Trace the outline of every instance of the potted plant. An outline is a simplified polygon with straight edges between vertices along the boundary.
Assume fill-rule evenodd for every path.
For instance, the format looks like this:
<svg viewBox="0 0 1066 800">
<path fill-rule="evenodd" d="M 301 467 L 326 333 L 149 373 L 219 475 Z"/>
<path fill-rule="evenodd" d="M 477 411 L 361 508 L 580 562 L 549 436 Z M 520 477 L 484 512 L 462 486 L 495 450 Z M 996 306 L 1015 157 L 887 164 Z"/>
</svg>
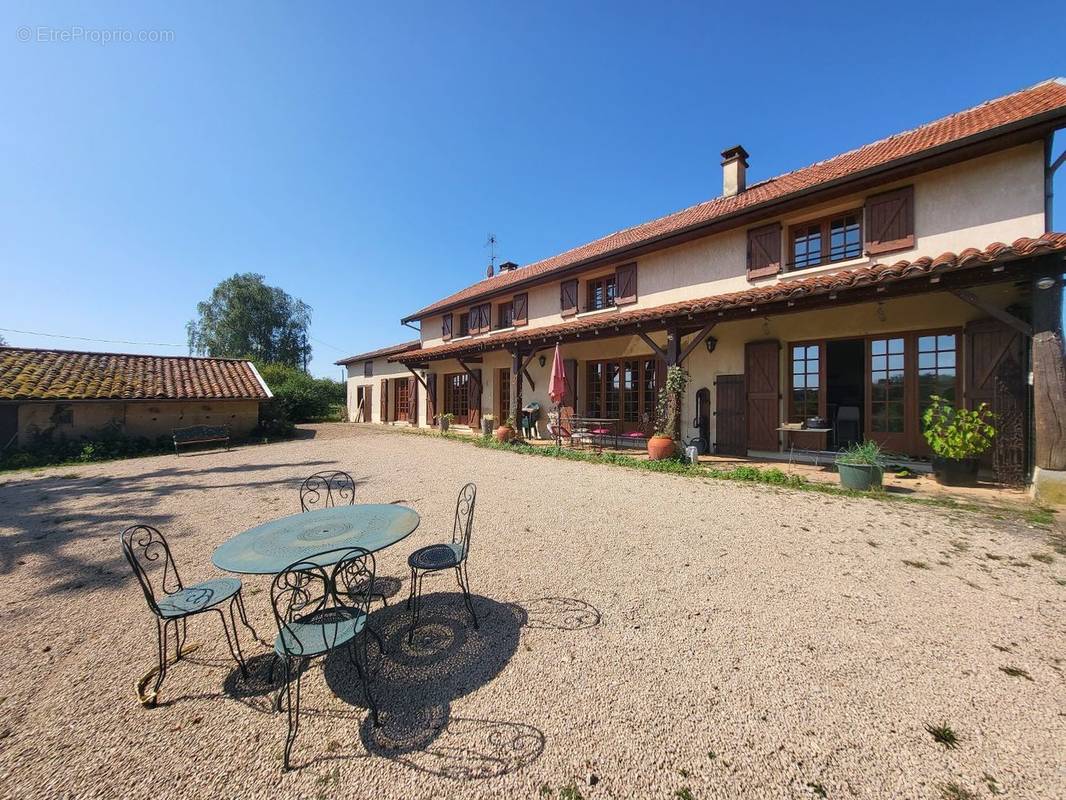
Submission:
<svg viewBox="0 0 1066 800">
<path fill-rule="evenodd" d="M 450 413 L 446 413 L 439 416 L 439 424 L 441 432 L 447 432 L 451 422 L 454 418 L 454 414 Z"/>
<path fill-rule="evenodd" d="M 649 460 L 660 460 L 673 457 L 677 451 L 676 440 L 680 435 L 680 419 L 683 397 L 689 378 L 688 374 L 681 366 L 668 366 L 665 383 L 659 393 L 655 430 L 647 443 Z"/>
<path fill-rule="evenodd" d="M 883 476 L 882 452 L 879 443 L 872 441 L 854 442 L 836 456 L 836 465 L 843 488 L 863 491 L 875 488 L 881 488 Z"/>
<path fill-rule="evenodd" d="M 495 423 L 495 416 L 492 414 L 485 414 L 482 418 L 482 434 L 485 439 L 491 436 L 496 428 Z"/>
<path fill-rule="evenodd" d="M 496 429 L 495 436 L 497 441 L 501 443 L 505 443 L 512 440 L 515 436 L 514 420 L 514 416 L 509 416 L 505 422 Z"/>
<path fill-rule="evenodd" d="M 976 486 L 979 462 L 978 457 L 989 449 L 997 432 L 990 422 L 994 416 L 986 404 L 982 403 L 974 410 L 956 408 L 939 396 L 931 395 L 929 406 L 923 414 L 924 436 L 934 454 L 932 461 L 934 475 L 939 483 L 950 486 Z"/>
</svg>

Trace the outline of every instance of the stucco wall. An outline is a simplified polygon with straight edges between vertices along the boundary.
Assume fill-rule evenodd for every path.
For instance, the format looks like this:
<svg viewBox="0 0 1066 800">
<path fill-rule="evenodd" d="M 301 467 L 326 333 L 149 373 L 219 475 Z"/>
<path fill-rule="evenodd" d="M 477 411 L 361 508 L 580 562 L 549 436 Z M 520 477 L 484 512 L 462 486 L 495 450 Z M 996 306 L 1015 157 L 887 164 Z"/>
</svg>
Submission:
<svg viewBox="0 0 1066 800">
<path fill-rule="evenodd" d="M 347 365 L 347 398 L 348 418 L 349 422 L 356 422 L 358 417 L 357 387 L 372 386 L 371 407 L 371 422 L 381 422 L 381 381 L 385 378 L 389 379 L 388 398 L 388 412 L 390 419 L 395 413 L 394 379 L 406 380 L 412 375 L 402 364 L 390 363 L 384 358 L 373 359 L 373 375 L 369 378 L 364 377 L 364 361 L 355 362 Z M 419 424 L 423 424 L 425 415 L 425 391 L 419 384 L 418 412 Z"/>
<path fill-rule="evenodd" d="M 946 251 L 958 252 L 969 247 L 983 248 L 996 241 L 1009 243 L 1022 236 L 1040 236 L 1044 231 L 1043 198 L 1044 149 L 1040 143 L 1032 143 L 886 185 L 758 224 L 780 221 L 785 232 L 790 225 L 843 210 L 861 207 L 868 196 L 900 186 L 914 185 L 916 247 L 878 257 L 880 261 L 912 260 L 923 255 L 934 257 Z M 638 303 L 596 313 L 609 314 L 744 289 L 751 285 L 746 277 L 747 226 L 638 258 Z M 559 280 L 528 289 L 531 328 L 564 322 L 559 310 Z M 851 261 L 791 272 L 756 282 L 762 284 L 790 280 L 871 263 L 866 256 Z M 441 315 L 422 320 L 423 347 L 441 345 Z M 612 271 L 613 267 L 581 275 L 582 280 Z M 510 300 L 511 292 L 492 301 Z M 578 301 L 585 302 L 583 286 Z M 470 338 L 491 338 L 492 333 Z"/>
<path fill-rule="evenodd" d="M 74 438 L 90 436 L 110 425 L 117 425 L 127 436 L 151 438 L 170 435 L 175 428 L 199 425 L 227 425 L 232 438 L 246 437 L 258 423 L 259 402 L 252 400 L 213 400 L 192 402 L 158 401 L 127 401 L 74 402 L 69 404 L 73 418 L 72 424 L 57 424 L 53 419 L 57 403 L 25 403 L 19 406 L 19 442 L 28 445 L 36 432 L 53 429 L 53 435 Z"/>
</svg>

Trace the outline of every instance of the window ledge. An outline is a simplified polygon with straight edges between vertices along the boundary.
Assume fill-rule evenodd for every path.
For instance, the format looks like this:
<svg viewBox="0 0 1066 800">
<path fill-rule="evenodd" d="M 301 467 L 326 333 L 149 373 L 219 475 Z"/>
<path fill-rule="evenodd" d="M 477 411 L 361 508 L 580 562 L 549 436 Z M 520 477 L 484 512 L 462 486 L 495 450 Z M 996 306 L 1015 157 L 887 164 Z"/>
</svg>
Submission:
<svg viewBox="0 0 1066 800">
<path fill-rule="evenodd" d="M 490 332 L 491 334 L 502 333 L 510 332 L 516 330 L 516 326 L 512 325 L 504 328 L 500 328 L 494 329 Z"/>
<path fill-rule="evenodd" d="M 860 266 L 867 266 L 875 262 L 874 260 L 864 255 L 856 258 L 783 272 L 778 275 L 779 279 L 783 281 L 793 278 L 801 278 L 816 274 L 827 273 Z"/>
<path fill-rule="evenodd" d="M 452 338 L 447 342 L 451 343 L 459 341 L 464 341 L 472 338 L 470 334 L 462 336 Z"/>
<path fill-rule="evenodd" d="M 587 311 L 580 312 L 575 315 L 577 318 L 581 318 L 601 314 L 618 310 L 618 306 L 608 306 L 601 309 L 585 310 Z"/>
</svg>

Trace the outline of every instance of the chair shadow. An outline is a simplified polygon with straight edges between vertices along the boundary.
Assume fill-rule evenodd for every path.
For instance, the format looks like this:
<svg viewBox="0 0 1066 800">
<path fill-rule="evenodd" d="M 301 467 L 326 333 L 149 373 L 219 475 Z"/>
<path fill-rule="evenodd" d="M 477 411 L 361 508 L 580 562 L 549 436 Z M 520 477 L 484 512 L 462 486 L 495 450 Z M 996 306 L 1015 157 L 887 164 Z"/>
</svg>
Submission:
<svg viewBox="0 0 1066 800">
<path fill-rule="evenodd" d="M 375 599 L 380 596 L 384 597 L 390 601 L 399 596 L 403 583 L 403 579 L 392 576 L 379 576 L 375 577 L 373 589 L 373 595 Z"/>
<path fill-rule="evenodd" d="M 386 642 L 386 654 L 370 667 L 377 670 L 370 685 L 381 714 L 381 727 L 375 727 L 368 713 L 362 722 L 361 737 L 367 752 L 400 762 L 416 770 L 454 779 L 480 779 L 507 774 L 534 762 L 544 750 L 545 736 L 540 730 L 524 722 L 452 717 L 451 704 L 456 699 L 487 684 L 500 673 L 517 650 L 526 615 L 523 608 L 475 595 L 472 599 L 480 625 L 474 630 L 459 592 L 424 594 L 420 619 L 411 644 L 408 639 L 410 617 L 402 603 L 372 612 L 370 622 Z M 334 694 L 349 705 L 366 708 L 362 687 L 345 653 L 338 652 L 325 659 L 324 676 Z"/>
<path fill-rule="evenodd" d="M 575 598 L 549 597 L 543 597 L 521 602 L 527 616 L 526 628 L 539 629 L 565 631 L 577 631 L 590 629 L 599 626 L 602 620 L 602 613 L 589 603 Z"/>
</svg>

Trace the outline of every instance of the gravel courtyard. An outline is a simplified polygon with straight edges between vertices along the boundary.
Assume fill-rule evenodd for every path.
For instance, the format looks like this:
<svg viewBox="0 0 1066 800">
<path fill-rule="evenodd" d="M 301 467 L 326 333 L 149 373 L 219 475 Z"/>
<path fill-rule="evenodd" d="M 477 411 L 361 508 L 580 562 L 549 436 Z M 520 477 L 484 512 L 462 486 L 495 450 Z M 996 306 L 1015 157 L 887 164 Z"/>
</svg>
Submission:
<svg viewBox="0 0 1066 800">
<path fill-rule="evenodd" d="M 172 456 L 0 475 L 0 797 L 525 798 L 929 798 L 1066 797 L 1066 557 L 1054 552 L 1048 531 L 1011 519 L 508 454 L 439 439 L 337 425 L 311 439 L 179 457 Z M 328 467 L 350 471 L 362 502 L 404 502 L 423 516 L 414 535 L 378 555 L 378 571 L 394 597 L 371 616 L 388 643 L 375 682 L 383 725 L 375 730 L 345 657 L 320 659 L 304 678 L 304 711 L 291 774 L 280 770 L 286 717 L 272 713 L 268 649 L 240 630 L 252 677 L 245 682 L 228 655 L 216 617 L 193 620 L 189 639 L 204 646 L 169 671 L 159 707 L 145 710 L 135 702 L 134 683 L 154 661 L 154 625 L 119 548 L 118 533 L 136 520 L 156 525 L 168 536 L 186 583 L 214 576 L 210 553 L 227 537 L 257 523 L 298 511 L 299 479 Z M 481 629 L 470 630 L 452 574 L 426 579 L 425 624 L 412 647 L 405 639 L 406 554 L 449 535 L 456 492 L 469 479 L 479 487 L 470 572 Z M 262 640 L 273 640 L 268 578 L 244 578 L 247 610 Z M 954 748 L 937 742 L 926 726 L 948 726 L 958 737 Z"/>
</svg>

